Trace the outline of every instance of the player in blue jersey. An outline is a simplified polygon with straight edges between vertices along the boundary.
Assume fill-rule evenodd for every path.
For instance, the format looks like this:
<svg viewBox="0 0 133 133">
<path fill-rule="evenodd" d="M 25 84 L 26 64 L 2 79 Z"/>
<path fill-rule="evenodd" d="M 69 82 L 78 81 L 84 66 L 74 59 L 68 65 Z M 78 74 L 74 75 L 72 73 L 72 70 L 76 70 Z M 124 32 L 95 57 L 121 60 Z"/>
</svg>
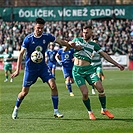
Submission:
<svg viewBox="0 0 133 133">
<path fill-rule="evenodd" d="M 74 82 L 72 74 L 72 71 L 74 59 L 73 55 L 74 51 L 74 49 L 72 49 L 72 48 L 67 51 L 65 51 L 66 47 L 64 47 L 60 49 L 56 55 L 56 57 L 55 57 L 58 63 L 58 64 L 62 65 L 62 69 L 64 76 L 65 80 L 66 78 L 65 84 L 66 82 L 66 86 L 70 94 L 70 96 L 74 96 L 73 91 L 72 93 L 72 88 L 71 84 Z"/>
<path fill-rule="evenodd" d="M 57 60 L 56 62 L 55 56 L 57 52 L 58 51 L 54 49 L 55 45 L 52 41 L 49 45 L 49 49 L 47 50 L 45 55 L 46 61 L 46 62 L 52 73 L 53 77 L 55 77 L 55 72 L 56 66 Z"/>
<path fill-rule="evenodd" d="M 22 45 L 21 50 L 18 57 L 16 70 L 11 76 L 11 78 L 13 78 L 19 75 L 20 69 L 20 65 L 21 65 L 24 53 L 26 52 L 25 63 L 25 69 L 23 83 L 22 89 L 20 93 L 19 92 L 17 100 L 12 114 L 12 118 L 15 119 L 17 118 L 20 105 L 25 97 L 28 93 L 31 85 L 32 85 L 36 82 L 38 77 L 40 77 L 41 78 L 43 82 L 47 82 L 51 89 L 51 96 L 53 104 L 54 110 L 54 116 L 58 118 L 64 117 L 63 116 L 63 114 L 60 114 L 58 110 L 58 92 L 56 84 L 54 78 L 45 61 L 45 53 L 50 42 L 55 42 L 62 46 L 63 45 L 68 47 L 66 48 L 70 48 L 70 46 L 68 42 L 55 38 L 52 34 L 48 34 L 43 32 L 44 30 L 45 21 L 41 18 L 37 18 L 35 22 L 34 28 L 34 32 L 26 36 L 23 41 Z M 35 50 L 41 52 L 44 56 L 42 62 L 38 63 L 34 63 L 31 59 L 31 55 Z M 71 47 L 73 47 L 79 49 L 82 47 L 76 47 L 75 45 L 71 45 Z M 74 42 L 73 44 L 75 44 Z"/>
<path fill-rule="evenodd" d="M 82 99 L 91 120 L 95 120 L 96 118 L 91 108 L 90 101 L 90 99 L 88 95 L 88 86 L 87 88 L 86 82 L 90 85 L 94 85 L 94 86 L 97 90 L 99 94 L 99 100 L 101 104 L 101 114 L 108 116 L 110 118 L 114 118 L 114 115 L 109 112 L 106 107 L 106 97 L 103 86 L 101 81 L 97 75 L 95 71 L 93 66 L 91 65 L 92 55 L 93 51 L 94 51 L 98 52 L 101 56 L 109 62 L 113 64 L 118 67 L 121 71 L 124 70 L 124 66 L 120 64 L 115 61 L 106 53 L 102 50 L 98 44 L 92 41 L 91 42 L 93 33 L 92 28 L 91 26 L 85 26 L 83 29 L 83 37 L 74 38 L 71 42 L 75 42 L 77 46 L 82 46 L 82 49 L 80 50 L 75 50 L 74 53 L 74 64 L 72 72 L 73 73 L 73 77 L 75 82 L 79 88 L 82 94 Z"/>
</svg>

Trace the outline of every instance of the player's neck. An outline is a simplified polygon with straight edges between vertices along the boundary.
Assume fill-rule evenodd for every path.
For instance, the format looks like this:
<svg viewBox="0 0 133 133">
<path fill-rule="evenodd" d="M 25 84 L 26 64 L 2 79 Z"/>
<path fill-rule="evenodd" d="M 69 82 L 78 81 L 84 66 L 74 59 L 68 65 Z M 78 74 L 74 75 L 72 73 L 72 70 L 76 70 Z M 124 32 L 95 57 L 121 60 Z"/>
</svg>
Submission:
<svg viewBox="0 0 133 133">
<path fill-rule="evenodd" d="M 43 35 L 42 34 L 39 36 L 34 33 L 34 37 L 37 38 L 39 38 Z"/>
<path fill-rule="evenodd" d="M 85 42 L 90 42 L 92 38 L 90 37 L 85 39 L 83 38 Z"/>
</svg>

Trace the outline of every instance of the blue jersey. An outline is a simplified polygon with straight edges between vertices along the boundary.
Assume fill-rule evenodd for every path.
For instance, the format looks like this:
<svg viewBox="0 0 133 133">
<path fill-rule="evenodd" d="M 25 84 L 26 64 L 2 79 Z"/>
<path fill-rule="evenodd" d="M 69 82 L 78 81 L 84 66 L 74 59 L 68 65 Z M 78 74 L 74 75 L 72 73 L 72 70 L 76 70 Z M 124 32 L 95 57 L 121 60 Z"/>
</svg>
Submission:
<svg viewBox="0 0 133 133">
<path fill-rule="evenodd" d="M 24 40 L 22 44 L 22 47 L 26 48 L 26 59 L 25 57 L 26 65 L 25 63 L 26 70 L 30 71 L 34 71 L 39 70 L 45 67 L 46 66 L 45 59 L 45 53 L 47 49 L 47 47 L 50 42 L 54 42 L 55 41 L 55 37 L 50 34 L 44 33 L 43 33 L 41 37 L 36 37 L 35 38 L 34 33 L 30 33 L 32 34 L 27 35 Z M 40 63 L 36 63 L 32 62 L 31 57 L 32 52 L 34 51 L 37 50 L 41 51 L 44 56 L 43 61 Z"/>
<path fill-rule="evenodd" d="M 58 51 L 58 55 L 59 54 L 61 58 L 62 66 L 69 70 L 71 70 L 73 66 L 73 60 L 72 62 L 74 51 L 74 49 L 70 49 L 70 50 L 64 52 L 63 49 L 61 49 Z"/>
<path fill-rule="evenodd" d="M 57 60 L 56 62 L 55 56 L 57 52 L 57 50 L 53 50 L 49 49 L 46 51 L 46 53 L 48 57 L 48 64 L 51 63 L 56 64 Z"/>
</svg>

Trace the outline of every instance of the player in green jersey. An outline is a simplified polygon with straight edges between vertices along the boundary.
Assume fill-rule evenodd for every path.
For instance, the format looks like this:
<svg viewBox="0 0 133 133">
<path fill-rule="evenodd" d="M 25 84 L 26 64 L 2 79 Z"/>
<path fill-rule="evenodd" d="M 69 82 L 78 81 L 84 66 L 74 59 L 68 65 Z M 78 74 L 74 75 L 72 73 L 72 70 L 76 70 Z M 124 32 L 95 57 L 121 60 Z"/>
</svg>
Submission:
<svg viewBox="0 0 133 133">
<path fill-rule="evenodd" d="M 97 90 L 99 94 L 99 100 L 101 104 L 102 109 L 101 110 L 101 114 L 108 116 L 110 118 L 114 118 L 114 115 L 109 112 L 106 108 L 106 98 L 103 86 L 101 81 L 97 75 L 95 71 L 93 66 L 91 64 L 93 50 L 97 52 L 104 58 L 109 62 L 113 64 L 118 67 L 121 71 L 124 70 L 124 66 L 123 66 L 119 64 L 115 61 L 106 53 L 102 50 L 98 44 L 92 41 L 91 42 L 93 33 L 92 28 L 91 26 L 85 26 L 83 29 L 83 37 L 75 38 L 71 41 L 76 43 L 76 46 L 82 46 L 82 49 L 80 50 L 75 50 L 74 55 L 74 63 L 73 72 L 73 77 L 82 94 L 82 99 L 84 104 L 87 109 L 89 116 L 91 120 L 95 120 L 96 118 L 91 108 L 90 102 L 90 98 L 88 96 L 88 89 L 85 81 L 87 81 L 89 85 L 93 85 Z"/>
<path fill-rule="evenodd" d="M 102 66 L 102 62 L 101 55 L 95 51 L 93 51 L 92 56 L 92 60 L 91 65 L 94 66 L 95 71 L 98 76 L 102 82 L 103 79 L 104 81 L 104 76 Z M 92 86 L 92 94 L 96 94 L 94 86 Z M 98 43 L 98 38 L 93 38 L 93 41 L 96 43 Z"/>
<path fill-rule="evenodd" d="M 8 82 L 8 77 L 9 79 L 8 73 L 9 71 L 11 75 L 12 73 L 12 63 L 13 59 L 12 54 L 8 52 L 8 48 L 6 48 L 4 53 L 3 54 L 1 58 L 3 58 L 4 65 L 5 77 L 5 78 L 4 82 Z M 11 77 L 10 82 L 13 82 L 13 78 L 12 79 Z"/>
</svg>

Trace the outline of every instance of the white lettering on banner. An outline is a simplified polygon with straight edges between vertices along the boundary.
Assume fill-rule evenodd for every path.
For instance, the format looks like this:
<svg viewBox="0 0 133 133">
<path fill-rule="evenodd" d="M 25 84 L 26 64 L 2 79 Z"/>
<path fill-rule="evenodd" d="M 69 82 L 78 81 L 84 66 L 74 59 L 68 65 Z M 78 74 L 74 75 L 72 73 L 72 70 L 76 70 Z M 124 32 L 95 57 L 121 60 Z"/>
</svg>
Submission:
<svg viewBox="0 0 133 133">
<path fill-rule="evenodd" d="M 71 10 L 66 10 L 66 8 L 64 8 L 62 12 L 62 10 L 58 10 L 58 13 L 61 18 L 63 16 L 61 15 L 66 16 L 71 16 Z"/>
<path fill-rule="evenodd" d="M 28 17 L 26 18 L 31 17 L 56 17 L 56 16 L 58 13 L 59 17 L 63 17 L 61 16 L 68 17 L 74 17 L 72 16 L 83 17 L 81 16 L 85 17 L 89 16 L 88 11 L 88 9 L 87 8 L 75 9 L 69 9 L 63 8 L 63 10 L 57 10 L 57 14 L 56 15 L 56 11 L 54 10 L 46 10 L 40 9 L 30 10 L 26 10 L 20 9 L 19 12 L 19 16 L 20 18 L 24 17 Z M 112 16 L 113 12 L 116 16 L 125 16 L 126 12 L 125 14 L 125 9 L 113 9 L 115 10 L 109 9 L 91 9 L 90 12 L 90 16 Z"/>
<path fill-rule="evenodd" d="M 113 9 L 115 10 L 109 9 L 91 9 L 90 12 L 90 16 L 111 16 L 113 13 L 117 16 L 122 15 L 120 16 L 125 16 L 125 9 Z"/>
<path fill-rule="evenodd" d="M 128 61 L 128 56 L 126 55 L 111 55 L 110 57 L 118 63 L 122 65 L 126 65 L 127 67 Z M 114 65 L 104 59 L 102 59 L 102 65 L 105 66 L 112 66 Z"/>
<path fill-rule="evenodd" d="M 83 16 L 88 16 L 88 15 L 87 12 L 88 14 L 88 9 L 86 8 L 84 8 L 83 11 Z"/>
<path fill-rule="evenodd" d="M 52 13 L 55 11 L 51 10 L 44 10 L 38 9 L 40 10 L 36 9 L 33 11 L 25 10 L 24 12 L 21 8 L 19 12 L 19 17 L 57 17 Z"/>
<path fill-rule="evenodd" d="M 64 8 L 62 12 L 62 10 L 59 10 L 57 11 L 60 17 L 62 17 L 62 15 L 65 16 L 69 17 L 74 16 L 80 17 L 84 16 L 88 16 L 87 12 L 88 14 L 88 12 L 87 8 L 81 9 L 74 9 L 72 10 Z"/>
</svg>

